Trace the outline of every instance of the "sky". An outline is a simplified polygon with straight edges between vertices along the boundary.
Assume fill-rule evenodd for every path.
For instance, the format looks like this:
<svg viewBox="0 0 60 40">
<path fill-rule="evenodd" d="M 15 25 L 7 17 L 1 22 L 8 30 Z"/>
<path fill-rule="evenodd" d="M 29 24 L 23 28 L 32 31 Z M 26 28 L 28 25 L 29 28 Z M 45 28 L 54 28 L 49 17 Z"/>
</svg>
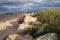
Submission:
<svg viewBox="0 0 60 40">
<path fill-rule="evenodd" d="M 60 0 L 0 0 L 0 13 L 6 13 L 17 12 L 15 13 L 24 12 L 34 12 L 46 9 L 59 8 L 60 8 Z"/>
</svg>

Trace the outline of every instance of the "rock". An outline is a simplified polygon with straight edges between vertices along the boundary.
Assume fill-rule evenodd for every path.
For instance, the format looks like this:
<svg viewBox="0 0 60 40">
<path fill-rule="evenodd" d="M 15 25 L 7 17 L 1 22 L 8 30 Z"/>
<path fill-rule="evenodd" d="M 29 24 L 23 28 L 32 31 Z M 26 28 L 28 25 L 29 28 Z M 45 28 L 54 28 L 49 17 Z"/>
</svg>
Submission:
<svg viewBox="0 0 60 40">
<path fill-rule="evenodd" d="M 47 24 L 46 23 L 44 24 L 40 27 L 39 28 L 35 34 L 34 33 L 34 37 L 36 37 L 44 34 L 44 29 Z"/>
<path fill-rule="evenodd" d="M 36 40 L 58 40 L 57 35 L 54 33 L 49 33 L 47 34 L 46 34 L 37 38 Z"/>
<path fill-rule="evenodd" d="M 3 23 L 0 23 L 0 39 L 4 39 L 4 37 L 5 37 L 9 34 L 14 32 L 15 30 L 16 32 L 17 27 L 16 27 L 18 24 L 17 20 L 14 19 L 14 20 L 7 21 Z"/>
<path fill-rule="evenodd" d="M 37 21 L 37 18 L 35 17 L 29 16 L 31 15 L 26 15 L 24 22 L 26 24 L 31 24 L 29 23 Z"/>
<path fill-rule="evenodd" d="M 32 36 L 28 35 L 30 34 L 25 34 L 27 35 L 24 35 L 25 40 L 33 40 Z"/>
<path fill-rule="evenodd" d="M 9 28 L 9 27 L 13 27 L 18 25 L 18 23 L 16 19 L 15 19 L 13 20 L 12 20 L 0 23 L 0 30 L 5 30 Z"/>
<path fill-rule="evenodd" d="M 24 21 L 24 17 L 19 17 L 18 24 L 22 24 Z"/>
<path fill-rule="evenodd" d="M 8 40 L 32 40 L 33 38 L 28 34 L 24 35 L 24 36 L 17 34 L 12 34 L 8 35 L 9 36 L 5 39 Z"/>
<path fill-rule="evenodd" d="M 17 38 L 15 37 L 20 37 L 21 39 L 22 36 L 18 34 L 9 34 L 7 38 L 5 39 L 8 40 L 15 40 Z"/>
<path fill-rule="evenodd" d="M 44 29 L 46 25 L 49 25 L 45 23 L 40 27 L 39 31 L 40 30 L 42 32 L 44 32 Z"/>
<path fill-rule="evenodd" d="M 21 24 L 18 26 L 18 30 L 24 30 L 30 27 L 31 29 L 32 25 L 25 24 Z"/>
<path fill-rule="evenodd" d="M 40 26 L 42 24 L 38 21 L 34 22 L 31 22 L 30 25 L 35 25 L 33 26 L 38 25 Z"/>
<path fill-rule="evenodd" d="M 39 29 L 37 32 L 37 33 L 40 32 L 44 32 L 44 29 L 47 24 L 45 22 Z"/>
</svg>

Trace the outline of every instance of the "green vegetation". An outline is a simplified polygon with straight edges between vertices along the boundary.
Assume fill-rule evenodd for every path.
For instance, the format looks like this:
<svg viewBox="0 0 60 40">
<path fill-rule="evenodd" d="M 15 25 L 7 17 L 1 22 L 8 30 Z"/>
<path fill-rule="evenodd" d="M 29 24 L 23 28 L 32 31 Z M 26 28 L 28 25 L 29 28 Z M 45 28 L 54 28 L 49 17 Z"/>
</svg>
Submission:
<svg viewBox="0 0 60 40">
<path fill-rule="evenodd" d="M 26 32 L 33 36 L 34 36 L 34 35 L 37 31 L 39 28 L 39 26 L 32 26 L 34 27 L 25 29 Z"/>
<path fill-rule="evenodd" d="M 53 26 L 49 25 L 46 25 L 44 29 L 44 32 L 47 33 L 53 33 L 57 31 L 57 28 Z"/>
<path fill-rule="evenodd" d="M 60 26 L 60 9 L 53 9 L 49 10 L 45 10 L 38 12 L 37 12 L 31 16 L 33 16 L 38 17 L 40 22 L 43 24 L 43 23 L 47 23 L 55 26 Z"/>
<path fill-rule="evenodd" d="M 47 23 L 49 25 L 45 26 L 44 33 L 52 33 L 53 32 L 58 34 L 59 36 L 60 34 L 60 7 L 59 9 L 55 9 L 45 10 L 39 12 L 35 12 L 35 14 L 33 11 L 32 15 L 33 17 L 37 17 L 42 24 Z"/>
<path fill-rule="evenodd" d="M 40 32 L 39 35 L 42 35 L 48 33 L 55 33 L 59 35 L 60 35 L 60 9 L 52 9 L 50 10 L 45 10 L 38 12 L 33 12 L 32 15 L 33 17 L 37 17 L 38 18 L 38 22 L 39 20 L 42 24 L 42 25 L 46 23 L 49 24 L 44 26 L 45 28 L 44 27 L 44 32 Z M 34 26 L 34 27 L 26 29 L 25 31 L 34 37 L 35 35 L 34 34 L 38 31 L 39 27 L 40 26 Z M 37 34 L 36 33 L 36 35 L 37 35 Z"/>
<path fill-rule="evenodd" d="M 50 25 L 46 25 L 44 29 L 44 33 L 55 33 L 59 35 L 60 35 L 60 28 L 55 27 Z"/>
<path fill-rule="evenodd" d="M 57 26 L 60 26 L 59 23 L 60 25 L 60 9 L 52 9 L 50 10 L 45 10 L 38 12 L 37 11 L 34 15 L 32 12 L 33 15 L 32 16 L 38 17 L 39 21 L 42 23 L 46 23 Z"/>
</svg>

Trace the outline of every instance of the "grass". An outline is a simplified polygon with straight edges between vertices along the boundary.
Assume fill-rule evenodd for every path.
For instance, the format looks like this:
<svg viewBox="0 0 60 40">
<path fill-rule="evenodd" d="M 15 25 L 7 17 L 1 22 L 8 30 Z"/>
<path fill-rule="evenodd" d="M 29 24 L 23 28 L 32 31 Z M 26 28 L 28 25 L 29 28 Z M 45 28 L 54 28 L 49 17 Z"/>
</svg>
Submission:
<svg viewBox="0 0 60 40">
<path fill-rule="evenodd" d="M 42 23 L 46 23 L 54 25 L 60 26 L 59 23 L 60 25 L 60 7 L 59 9 L 55 9 L 45 10 L 38 12 L 37 11 L 34 15 L 32 12 L 33 15 L 31 16 L 38 17 L 39 21 Z"/>
<path fill-rule="evenodd" d="M 58 34 L 59 36 L 60 34 L 60 8 L 58 8 L 56 9 L 45 10 L 38 12 L 33 12 L 32 15 L 33 17 L 37 17 L 42 24 L 47 23 L 49 25 L 45 26 L 44 33 L 52 33 L 53 32 Z"/>
<path fill-rule="evenodd" d="M 38 31 L 39 27 L 40 26 L 32 26 L 34 27 L 25 29 L 26 33 L 29 33 L 33 38 L 34 36 L 34 34 Z"/>
<path fill-rule="evenodd" d="M 52 22 L 56 19 L 54 18 L 60 17 L 60 9 L 52 9 L 50 10 L 45 10 L 38 12 L 37 11 L 34 15 L 33 13 L 33 16 L 37 16 L 43 24 L 45 22 L 52 21 Z"/>
</svg>

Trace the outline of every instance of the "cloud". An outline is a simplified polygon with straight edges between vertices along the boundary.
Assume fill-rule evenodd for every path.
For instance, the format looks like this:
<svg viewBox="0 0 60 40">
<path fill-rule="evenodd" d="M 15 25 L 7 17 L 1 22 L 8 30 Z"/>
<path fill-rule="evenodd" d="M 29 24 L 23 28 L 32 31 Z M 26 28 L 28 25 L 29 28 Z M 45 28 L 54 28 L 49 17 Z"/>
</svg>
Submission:
<svg viewBox="0 0 60 40">
<path fill-rule="evenodd" d="M 38 3 L 45 1 L 43 0 L 0 0 L 0 2 L 24 2 L 22 3 L 26 2 L 30 2 L 28 1 L 35 2 L 40 2 Z"/>
<path fill-rule="evenodd" d="M 60 7 L 60 0 L 0 0 L 0 3 L 2 3 L 2 4 L 0 4 L 0 5 L 2 5 L 2 6 L 0 6 L 0 9 L 2 7 L 9 11 L 8 12 L 32 12 L 32 11 L 38 11 L 42 9 L 48 9 L 48 8 L 59 8 Z M 12 2 L 10 3 L 10 2 Z M 5 3 L 4 2 L 5 2 Z M 3 4 L 4 3 L 4 4 Z"/>
<path fill-rule="evenodd" d="M 60 2 L 60 0 L 0 0 L 0 2 L 24 2 L 22 3 L 26 2 L 30 2 L 28 1 L 40 3 L 45 2 Z"/>
</svg>

